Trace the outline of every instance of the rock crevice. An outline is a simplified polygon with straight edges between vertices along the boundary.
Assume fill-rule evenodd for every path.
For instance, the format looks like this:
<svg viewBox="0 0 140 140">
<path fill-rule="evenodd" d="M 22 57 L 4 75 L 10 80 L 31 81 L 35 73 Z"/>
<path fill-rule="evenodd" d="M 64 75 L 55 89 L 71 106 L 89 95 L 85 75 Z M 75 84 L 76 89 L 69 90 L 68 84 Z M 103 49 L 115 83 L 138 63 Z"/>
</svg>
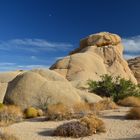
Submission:
<svg viewBox="0 0 140 140">
<path fill-rule="evenodd" d="M 77 48 L 68 54 L 70 55 L 61 59 L 57 61 L 51 68 L 53 70 L 59 73 L 65 77 L 70 81 L 73 83 L 77 83 L 75 84 L 78 85 L 80 80 L 80 83 L 86 83 L 86 81 L 90 79 L 95 80 L 99 80 L 101 75 L 107 74 L 115 76 L 119 76 L 126 79 L 129 79 L 137 85 L 137 81 L 128 66 L 128 64 L 123 57 L 123 46 L 121 42 L 121 38 L 118 35 L 106 32 L 103 32 L 95 34 L 89 36 L 85 38 L 80 41 L 80 47 Z M 68 63 L 70 67 L 66 67 L 66 63 Z M 61 69 L 65 68 L 65 70 Z M 67 73 L 64 72 L 67 71 Z M 80 85 L 83 86 L 83 85 L 84 84 Z"/>
</svg>

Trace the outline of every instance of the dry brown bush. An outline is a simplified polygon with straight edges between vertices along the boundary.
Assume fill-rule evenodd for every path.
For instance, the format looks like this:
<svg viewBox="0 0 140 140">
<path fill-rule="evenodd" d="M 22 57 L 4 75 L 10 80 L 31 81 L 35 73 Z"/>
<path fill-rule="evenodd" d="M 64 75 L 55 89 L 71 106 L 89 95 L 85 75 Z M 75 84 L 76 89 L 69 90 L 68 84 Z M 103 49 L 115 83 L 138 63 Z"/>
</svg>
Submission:
<svg viewBox="0 0 140 140">
<path fill-rule="evenodd" d="M 76 137 L 74 138 L 82 137 L 86 136 L 91 135 L 88 128 L 84 125 L 82 124 L 78 121 L 73 121 L 71 122 L 65 123 L 57 127 L 53 134 L 55 136 L 71 137 Z"/>
<path fill-rule="evenodd" d="M 107 98 L 103 99 L 103 100 L 96 103 L 93 103 L 89 104 L 91 110 L 95 112 L 96 113 L 100 111 L 104 110 L 117 109 L 118 107 L 115 102 L 113 102 L 110 98 Z"/>
<path fill-rule="evenodd" d="M 139 121 L 140 117 L 140 107 L 133 107 L 133 108 L 129 110 L 130 111 L 126 114 L 126 118 L 129 119 L 137 120 L 138 119 Z"/>
<path fill-rule="evenodd" d="M 133 107 L 140 107 L 140 98 L 138 97 L 131 96 L 127 97 L 123 99 L 118 101 L 118 104 L 122 106 Z"/>
<path fill-rule="evenodd" d="M 64 105 L 60 103 L 59 104 L 49 105 L 47 111 L 46 116 L 46 120 L 61 120 L 68 119 L 68 118 L 70 114 L 69 108 Z"/>
<path fill-rule="evenodd" d="M 86 116 L 80 119 L 80 122 L 85 125 L 86 125 L 86 126 L 91 132 L 95 134 L 95 133 L 100 132 L 106 132 L 105 127 L 105 125 L 103 121 L 95 116 L 96 115 L 89 115 L 87 116 Z"/>
<path fill-rule="evenodd" d="M 19 139 L 14 136 L 6 133 L 5 133 L 0 133 L 0 140 L 17 140 Z"/>
<path fill-rule="evenodd" d="M 21 121 L 23 118 L 23 114 L 21 110 L 18 106 L 10 105 L 6 106 L 2 106 L 4 107 L 0 108 L 0 126 L 4 126 L 17 122 Z"/>
<path fill-rule="evenodd" d="M 71 137 L 77 137 L 75 138 L 89 136 L 98 132 L 105 132 L 105 126 L 103 121 L 92 115 L 84 117 L 79 121 L 76 121 L 65 123 L 57 127 L 53 134 L 55 136 Z"/>
<path fill-rule="evenodd" d="M 100 111 L 102 110 L 115 109 L 119 107 L 110 99 L 108 98 L 103 100 L 96 103 L 90 103 L 92 104 L 82 102 L 75 104 L 72 106 L 64 106 L 66 105 L 59 103 L 60 104 L 50 105 L 49 104 L 48 109 L 46 115 L 46 120 L 65 120 L 76 119 L 80 119 L 80 118 L 88 115 L 89 114 L 96 114 Z"/>
<path fill-rule="evenodd" d="M 90 113 L 91 113 L 91 110 L 89 104 L 84 102 L 79 102 L 81 103 L 74 104 L 72 107 L 73 112 L 76 113 L 87 113 L 85 114 Z"/>
<path fill-rule="evenodd" d="M 66 106 L 62 104 L 58 103 L 60 104 L 53 105 L 49 105 L 48 108 L 46 115 L 46 120 L 67 120 L 74 119 L 78 119 L 89 113 L 91 113 L 89 105 L 85 103 L 78 103 L 70 107 L 71 106 Z"/>
</svg>

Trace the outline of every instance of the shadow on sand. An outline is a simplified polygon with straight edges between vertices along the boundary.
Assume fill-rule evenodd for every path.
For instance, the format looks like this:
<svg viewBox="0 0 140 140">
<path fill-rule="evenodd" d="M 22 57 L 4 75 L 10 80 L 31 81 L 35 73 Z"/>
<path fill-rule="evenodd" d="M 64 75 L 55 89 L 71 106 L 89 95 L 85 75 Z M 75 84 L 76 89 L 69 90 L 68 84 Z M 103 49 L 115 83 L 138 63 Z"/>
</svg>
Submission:
<svg viewBox="0 0 140 140">
<path fill-rule="evenodd" d="M 122 120 L 126 119 L 125 116 L 113 115 L 111 116 L 102 116 L 102 118 L 111 119 L 115 119 Z"/>
<path fill-rule="evenodd" d="M 46 121 L 45 117 L 40 117 L 36 118 L 26 119 L 26 121 L 31 122 L 41 122 Z"/>
<path fill-rule="evenodd" d="M 44 131 L 38 132 L 39 135 L 44 136 L 49 136 L 53 137 L 53 135 L 54 129 L 49 129 Z"/>
</svg>

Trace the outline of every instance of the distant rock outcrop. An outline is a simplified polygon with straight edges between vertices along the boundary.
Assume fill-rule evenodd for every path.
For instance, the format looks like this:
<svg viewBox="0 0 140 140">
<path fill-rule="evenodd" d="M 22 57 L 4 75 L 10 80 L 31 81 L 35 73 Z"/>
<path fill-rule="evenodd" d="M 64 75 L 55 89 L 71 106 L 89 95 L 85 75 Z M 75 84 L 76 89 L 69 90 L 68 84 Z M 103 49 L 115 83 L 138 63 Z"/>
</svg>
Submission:
<svg viewBox="0 0 140 140">
<path fill-rule="evenodd" d="M 7 90 L 8 82 L 12 81 L 17 75 L 21 73 L 21 71 L 15 71 L 13 72 L 6 72 L 0 73 L 0 103 L 2 103 Z"/>
<path fill-rule="evenodd" d="M 118 35 L 105 32 L 95 34 L 91 35 L 80 41 L 80 47 L 71 52 L 70 51 L 70 55 L 59 60 L 53 65 L 49 68 L 61 74 L 62 75 L 72 83 L 75 87 L 82 88 L 84 87 L 89 79 L 95 80 L 99 80 L 101 75 L 108 74 L 114 76 L 118 76 L 122 77 L 126 79 L 130 79 L 132 82 L 137 83 L 137 82 L 134 76 L 128 66 L 128 63 L 124 60 L 123 55 L 123 46 L 121 42 L 121 38 Z"/>
<path fill-rule="evenodd" d="M 136 57 L 136 58 L 128 60 L 128 62 L 129 66 L 133 73 L 139 84 L 140 82 L 140 57 Z"/>
<path fill-rule="evenodd" d="M 22 73 L 18 75 L 11 81 L 8 84 L 7 90 L 4 98 L 4 102 L 21 106 L 23 110 L 24 109 L 31 106 L 38 107 L 43 107 L 46 103 L 49 104 L 53 104 L 62 103 L 66 105 L 70 105 L 75 104 L 82 101 L 88 101 L 89 96 L 90 97 L 90 101 L 88 102 L 96 102 L 102 99 L 102 98 L 96 95 L 95 96 L 90 93 L 86 93 L 84 96 L 84 93 L 80 93 L 83 91 L 78 91 L 62 76 L 54 71 L 42 69 L 36 69 Z"/>
</svg>

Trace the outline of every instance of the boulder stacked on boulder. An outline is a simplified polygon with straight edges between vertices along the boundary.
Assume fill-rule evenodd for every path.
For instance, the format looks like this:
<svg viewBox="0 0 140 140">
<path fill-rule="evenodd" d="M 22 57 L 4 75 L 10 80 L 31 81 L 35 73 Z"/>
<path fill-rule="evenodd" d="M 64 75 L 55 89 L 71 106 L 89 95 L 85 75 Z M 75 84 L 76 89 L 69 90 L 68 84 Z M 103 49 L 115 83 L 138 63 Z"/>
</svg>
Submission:
<svg viewBox="0 0 140 140">
<path fill-rule="evenodd" d="M 106 74 L 123 77 L 123 78 L 132 80 L 135 84 L 137 82 L 131 71 L 128 66 L 127 62 L 123 58 L 123 46 L 121 43 L 121 39 L 118 35 L 105 32 L 96 34 L 91 35 L 86 38 L 81 40 L 80 47 L 71 52 L 70 51 L 70 55 L 59 60 L 49 69 L 35 69 L 27 71 L 20 71 L 4 73 L 0 73 L 0 102 L 18 105 L 23 109 L 30 107 L 34 107 L 45 108 L 50 104 L 54 104 L 61 103 L 70 106 L 77 103 L 85 101 L 90 103 L 94 103 L 102 100 L 102 98 L 92 93 L 90 93 L 84 90 L 82 91 L 74 87 L 82 89 L 87 88 L 87 80 L 100 80 L 100 76 Z"/>
<path fill-rule="evenodd" d="M 121 39 L 118 35 L 109 33 L 107 32 L 102 32 L 100 33 L 91 35 L 80 41 L 80 47 L 71 52 L 70 51 L 70 55 L 59 60 L 49 68 L 59 73 L 65 77 L 67 79 L 76 87 L 81 88 L 85 87 L 85 84 L 89 79 L 94 80 L 99 80 L 101 75 L 108 74 L 114 76 L 119 76 L 126 79 L 129 79 L 135 83 L 137 83 L 137 82 L 134 76 L 128 66 L 127 62 L 124 60 L 123 55 L 123 46 L 121 43 Z"/>
</svg>

